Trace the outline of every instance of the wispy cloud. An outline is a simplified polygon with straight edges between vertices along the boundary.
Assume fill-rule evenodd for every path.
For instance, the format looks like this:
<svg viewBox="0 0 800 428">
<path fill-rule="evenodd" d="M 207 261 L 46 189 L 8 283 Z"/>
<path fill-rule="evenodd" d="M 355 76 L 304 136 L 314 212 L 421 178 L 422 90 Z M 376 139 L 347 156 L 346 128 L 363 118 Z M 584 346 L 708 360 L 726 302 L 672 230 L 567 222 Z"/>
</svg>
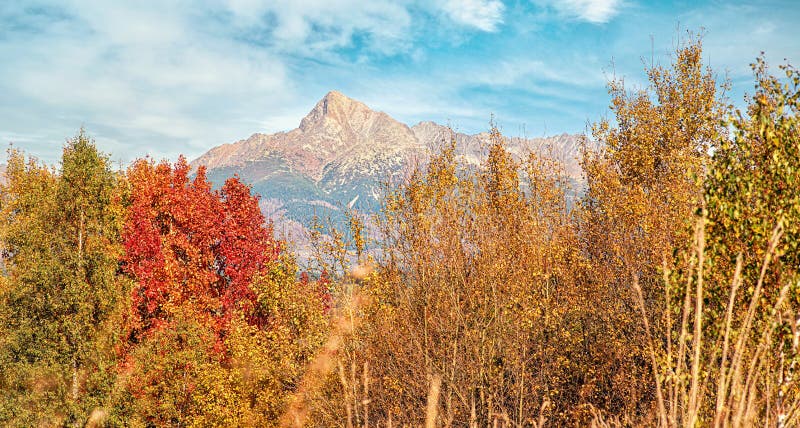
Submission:
<svg viewBox="0 0 800 428">
<path fill-rule="evenodd" d="M 200 30 L 198 18 L 185 8 L 162 3 L 146 7 L 132 3 L 108 6 L 101 2 L 59 2 L 5 11 L 4 20 L 26 24 L 21 29 L 9 32 L 0 43 L 0 50 L 5 58 L 14 57 L 14 66 L 0 69 L 1 85 L 19 95 L 18 103 L 33 106 L 29 116 L 39 114 L 38 120 L 43 127 L 55 128 L 53 115 L 66 119 L 67 126 L 101 123 L 123 134 L 131 128 L 163 140 L 172 149 L 162 154 L 171 156 L 180 151 L 207 145 L 206 139 L 223 137 L 202 113 L 213 102 L 223 111 L 218 117 L 225 121 L 225 116 L 254 105 L 247 94 L 269 94 L 280 99 L 291 86 L 288 80 L 284 60 L 270 52 L 250 49 L 228 38 L 218 38 Z M 123 154 L 130 157 L 138 149 L 139 142 L 131 141 Z"/>
<path fill-rule="evenodd" d="M 413 36 L 412 17 L 408 5 L 387 0 L 376 0 L 367 2 L 356 0 L 311 0 L 303 1 L 281 0 L 274 1 L 228 0 L 221 12 L 229 18 L 223 22 L 237 31 L 238 38 L 270 49 L 304 55 L 319 55 L 335 49 L 351 46 L 358 38 L 363 48 L 389 54 L 408 50 Z"/>
<path fill-rule="evenodd" d="M 617 15 L 624 4 L 622 0 L 547 0 L 543 2 L 556 10 L 563 16 L 570 18 L 597 24 L 603 24 L 608 22 Z"/>
<path fill-rule="evenodd" d="M 161 142 L 156 145 L 157 155 L 173 157 L 182 151 L 194 156 L 207 147 L 255 131 L 253 124 L 289 125 L 285 111 L 298 109 L 296 103 L 310 79 L 325 86 L 325 74 L 314 77 L 311 70 L 325 63 L 349 68 L 349 51 L 364 64 L 385 57 L 413 58 L 421 54 L 419 44 L 431 22 L 440 22 L 451 31 L 494 31 L 502 20 L 503 4 L 498 0 L 476 0 L 427 4 L 414 1 L 307 0 L 301 1 L 212 0 L 191 4 L 180 2 L 109 2 L 94 0 L 4 2 L 0 7 L 0 54 L 8 66 L 0 68 L 0 92 L 6 94 L 0 102 L 0 131 L 6 136 L 26 134 L 37 123 L 49 129 L 31 149 L 41 151 L 46 158 L 57 155 L 52 146 L 61 144 L 64 135 L 71 135 L 78 126 L 103 127 L 107 138 L 125 159 L 138 155 L 142 141 L 131 141 L 133 136 Z"/>
<path fill-rule="evenodd" d="M 57 159 L 64 140 L 84 124 L 103 149 L 126 161 L 148 152 L 156 157 L 196 156 L 214 145 L 247 137 L 252 133 L 292 129 L 323 93 L 336 88 L 404 120 L 451 120 L 465 132 L 484 130 L 492 112 L 501 120 L 548 124 L 550 131 L 581 130 L 586 120 L 607 107 L 603 70 L 614 57 L 618 74 L 640 75 L 642 57 L 650 55 L 649 34 L 655 34 L 657 52 L 671 50 L 676 23 L 706 28 L 707 57 L 713 67 L 747 77 L 747 65 L 759 50 L 766 50 L 771 60 L 798 59 L 800 45 L 792 35 L 800 12 L 790 1 L 774 1 L 766 6 L 675 3 L 656 7 L 632 0 L 428 0 L 230 0 L 109 2 L 105 0 L 22 0 L 0 2 L 0 143 L 12 142 L 50 162 Z"/>
<path fill-rule="evenodd" d="M 501 1 L 497 0 L 446 0 L 442 5 L 443 11 L 452 18 L 455 22 L 476 28 L 483 31 L 492 32 L 496 31 L 503 22 L 503 14 L 505 7 Z"/>
</svg>

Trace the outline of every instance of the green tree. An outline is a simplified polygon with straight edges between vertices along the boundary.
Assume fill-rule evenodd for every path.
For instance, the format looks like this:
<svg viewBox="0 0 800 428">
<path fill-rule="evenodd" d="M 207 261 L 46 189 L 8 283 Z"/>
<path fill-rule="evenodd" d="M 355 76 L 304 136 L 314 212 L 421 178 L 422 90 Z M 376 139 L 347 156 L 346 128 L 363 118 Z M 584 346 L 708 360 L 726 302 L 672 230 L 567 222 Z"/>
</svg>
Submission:
<svg viewBox="0 0 800 428">
<path fill-rule="evenodd" d="M 124 212 L 122 187 L 117 175 L 111 171 L 108 158 L 97 150 L 92 140 L 82 131 L 64 146 L 60 172 L 49 169 L 15 151 L 10 152 L 6 182 L 0 195 L 0 235 L 4 248 L 4 267 L 0 353 L 0 390 L 5 391 L 0 403 L 0 420 L 9 425 L 43 424 L 48 425 L 82 424 L 92 409 L 106 406 L 108 393 L 113 384 L 115 331 L 119 324 L 125 283 L 117 274 L 120 253 L 119 236 Z"/>
<path fill-rule="evenodd" d="M 800 268 L 800 120 L 797 113 L 800 106 L 800 73 L 790 66 L 783 66 L 787 79 L 783 81 L 770 74 L 762 57 L 752 65 L 756 81 L 755 94 L 749 97 L 747 111 L 737 111 L 730 121 L 734 138 L 718 140 L 715 146 L 713 161 L 706 185 L 706 201 L 709 221 L 708 228 L 711 270 L 727 277 L 733 274 L 737 256 L 742 254 L 744 274 L 755 282 L 760 274 L 760 265 L 767 251 L 773 230 L 780 224 L 784 233 L 776 252 L 777 268 L 770 271 L 776 274 L 766 280 L 769 284 L 767 294 L 774 294 L 779 288 L 778 284 L 796 274 Z"/>
<path fill-rule="evenodd" d="M 731 138 L 716 139 L 714 153 L 705 185 L 705 252 L 696 249 L 698 261 L 705 268 L 681 277 L 697 284 L 697 303 L 693 306 L 694 330 L 690 343 L 697 351 L 693 359 L 700 368 L 692 373 L 693 382 L 711 383 L 715 387 L 695 392 L 674 407 L 691 409 L 688 417 L 717 426 L 760 425 L 775 421 L 778 426 L 795 426 L 798 422 L 797 408 L 800 402 L 800 386 L 796 381 L 796 368 L 800 360 L 800 320 L 797 315 L 800 307 L 800 140 L 800 74 L 790 66 L 782 66 L 786 80 L 771 75 L 762 56 L 752 65 L 755 77 L 755 94 L 747 98 L 747 109 L 731 115 L 728 123 L 732 131 Z M 672 412 L 671 419 L 682 425 L 686 422 Z M 688 313 L 691 306 L 684 306 L 683 313 Z M 680 378 L 679 365 L 675 377 Z"/>
</svg>

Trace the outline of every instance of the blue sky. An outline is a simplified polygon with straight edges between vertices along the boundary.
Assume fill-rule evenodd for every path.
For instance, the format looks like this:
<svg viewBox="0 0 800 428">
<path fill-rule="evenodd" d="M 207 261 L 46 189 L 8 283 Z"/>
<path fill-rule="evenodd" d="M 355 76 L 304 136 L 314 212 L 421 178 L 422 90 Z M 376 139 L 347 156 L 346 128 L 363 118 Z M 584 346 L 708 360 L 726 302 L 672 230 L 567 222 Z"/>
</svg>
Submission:
<svg viewBox="0 0 800 428">
<path fill-rule="evenodd" d="M 0 139 L 48 162 L 57 162 L 65 139 L 83 125 L 113 159 L 124 163 L 146 154 L 174 159 L 182 152 L 192 159 L 217 144 L 235 141 L 255 133 L 293 129 L 324 93 L 334 88 L 408 124 L 430 119 L 470 133 L 486 130 L 492 115 L 506 134 L 535 136 L 584 131 L 587 124 L 608 114 L 607 80 L 612 76 L 624 77 L 629 87 L 644 86 L 643 62 L 668 63 L 678 40 L 688 30 L 703 31 L 707 63 L 722 76 L 728 75 L 734 85 L 729 97 L 736 103 L 753 87 L 749 65 L 762 50 L 775 69 L 785 59 L 800 66 L 800 6 L 797 1 L 723 2 L 612 0 L 407 0 L 310 0 L 109 1 L 105 0 L 15 1 L 0 2 Z"/>
</svg>

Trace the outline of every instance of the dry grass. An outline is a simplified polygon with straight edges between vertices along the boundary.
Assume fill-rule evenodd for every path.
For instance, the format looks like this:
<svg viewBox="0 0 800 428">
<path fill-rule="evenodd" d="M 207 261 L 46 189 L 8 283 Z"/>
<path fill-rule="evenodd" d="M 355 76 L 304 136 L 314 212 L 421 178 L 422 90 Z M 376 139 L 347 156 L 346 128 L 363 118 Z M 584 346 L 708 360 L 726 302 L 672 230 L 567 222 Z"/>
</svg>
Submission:
<svg viewBox="0 0 800 428">
<path fill-rule="evenodd" d="M 774 227 L 756 284 L 743 284 L 742 255 L 738 257 L 729 292 L 721 333 L 718 337 L 706 337 L 707 326 L 703 308 L 705 294 L 704 279 L 709 276 L 705 270 L 705 219 L 700 219 L 695 229 L 693 268 L 696 274 L 687 276 L 680 315 L 680 325 L 675 327 L 667 309 L 666 329 L 668 333 L 677 327 L 677 341 L 667 336 L 665 348 L 657 345 L 650 327 L 650 317 L 636 277 L 632 281 L 650 345 L 651 362 L 657 394 L 657 425 L 664 427 L 701 426 L 726 427 L 738 427 L 759 425 L 794 426 L 798 423 L 798 401 L 796 395 L 787 400 L 787 392 L 794 377 L 786 375 L 783 365 L 785 360 L 794 361 L 797 354 L 797 339 L 790 344 L 776 343 L 776 331 L 783 323 L 783 311 L 792 283 L 785 280 L 772 302 L 764 295 L 765 279 L 783 233 L 782 224 Z M 744 308 L 736 305 L 743 285 L 752 287 L 752 293 Z M 670 302 L 670 282 L 666 271 L 664 280 L 668 309 Z M 595 414 L 595 426 L 613 426 L 603 420 L 602 414 Z M 744 316 L 738 316 L 743 308 Z"/>
<path fill-rule="evenodd" d="M 360 323 L 359 309 L 364 303 L 364 297 L 355 290 L 355 284 L 351 282 L 349 286 L 351 292 L 345 295 L 339 307 L 334 308 L 331 320 L 331 328 L 329 336 L 320 350 L 306 369 L 298 391 L 289 399 L 287 409 L 280 421 L 280 427 L 303 427 L 307 425 L 311 408 L 311 400 L 320 393 L 329 375 L 338 369 L 339 378 L 345 391 L 350 390 L 341 359 L 339 355 L 347 338 Z M 371 265 L 360 264 L 352 270 L 350 277 L 356 280 L 361 280 L 372 271 Z M 350 400 L 345 400 L 344 405 L 347 412 L 347 428 L 353 428 L 353 407 Z M 367 395 L 369 380 L 368 367 L 365 362 L 363 376 L 363 382 Z M 368 408 L 365 403 L 364 418 L 369 421 Z"/>
</svg>

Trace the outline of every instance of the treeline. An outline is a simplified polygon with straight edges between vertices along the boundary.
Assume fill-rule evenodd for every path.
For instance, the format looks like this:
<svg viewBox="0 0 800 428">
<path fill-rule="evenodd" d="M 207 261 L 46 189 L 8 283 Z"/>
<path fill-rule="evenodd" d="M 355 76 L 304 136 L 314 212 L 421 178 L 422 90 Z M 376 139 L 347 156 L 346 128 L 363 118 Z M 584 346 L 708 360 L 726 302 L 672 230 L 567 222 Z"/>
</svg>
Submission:
<svg viewBox="0 0 800 428">
<path fill-rule="evenodd" d="M 324 338 L 326 329 L 325 288 L 320 284 L 297 280 L 297 266 L 273 235 L 248 187 L 233 177 L 215 191 L 200 168 L 192 179 L 188 165 L 182 157 L 175 165 L 138 160 L 124 173 L 113 173 L 107 157 L 101 155 L 83 131 L 65 145 L 59 170 L 47 168 L 13 150 L 10 154 L 2 194 L 2 235 L 4 267 L 0 330 L 0 420 L 4 426 L 130 425 L 263 426 L 279 418 L 288 395 Z"/>
<path fill-rule="evenodd" d="M 313 229 L 314 270 L 302 273 L 284 243 L 275 239 L 248 187 L 233 177 L 215 191 L 200 168 L 194 176 L 183 158 L 174 165 L 139 159 L 126 172 L 116 172 L 83 132 L 66 144 L 59 169 L 46 167 L 12 150 L 0 200 L 0 232 L 4 268 L 0 290 L 0 424 L 12 426 L 427 426 L 512 427 L 573 426 L 794 426 L 800 422 L 797 366 L 800 359 L 800 73 L 786 65 L 780 78 L 771 75 L 762 58 L 754 64 L 755 90 L 744 111 L 735 110 L 724 96 L 728 85 L 702 64 L 702 43 L 692 39 L 676 51 L 672 65 L 647 68 L 648 86 L 631 92 L 620 80 L 609 83 L 613 117 L 595 124 L 581 154 L 586 184 L 576 204 L 561 166 L 546 155 L 511 156 L 496 129 L 480 169 L 460 160 L 451 142 L 398 186 L 387 188 L 381 214 L 371 218 L 352 212 L 348 230 Z"/>
</svg>

